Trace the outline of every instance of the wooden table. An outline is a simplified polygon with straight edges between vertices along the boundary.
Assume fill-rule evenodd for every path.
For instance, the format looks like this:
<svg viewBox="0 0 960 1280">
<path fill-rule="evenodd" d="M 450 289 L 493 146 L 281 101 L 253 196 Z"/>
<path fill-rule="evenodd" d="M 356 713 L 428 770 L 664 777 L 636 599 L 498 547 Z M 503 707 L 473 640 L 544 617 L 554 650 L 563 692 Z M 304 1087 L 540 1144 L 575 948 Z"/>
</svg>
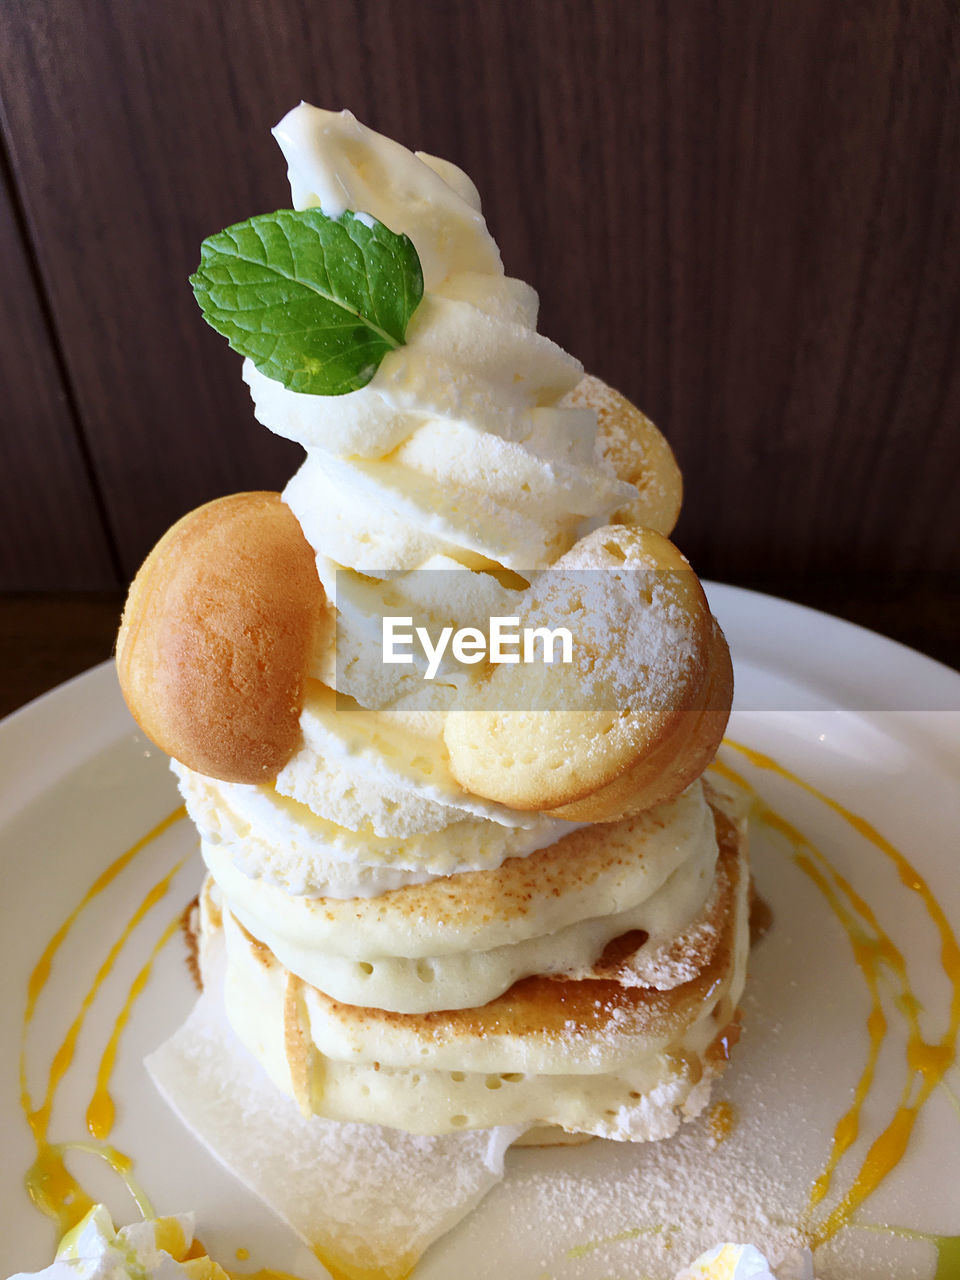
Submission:
<svg viewBox="0 0 960 1280">
<path fill-rule="evenodd" d="M 123 599 L 120 593 L 34 595 L 16 594 L 0 595 L 0 715 L 5 715 L 49 689 L 111 656 Z M 960 577 L 941 575 L 932 580 L 844 578 L 803 580 L 782 577 L 746 580 L 742 585 L 791 598 L 877 630 L 960 669 Z"/>
<path fill-rule="evenodd" d="M 0 594 L 0 715 L 5 715 L 51 688 L 109 657 L 112 651 L 124 597 L 119 593 L 91 593 L 87 594 Z"/>
<path fill-rule="evenodd" d="M 237 356 L 204 324 L 187 283 L 204 237 L 241 218 L 287 205 L 286 165 L 268 130 L 299 98 L 353 110 L 364 123 L 463 166 L 476 183 L 507 270 L 540 290 L 540 329 L 641 405 L 667 434 L 685 473 L 685 505 L 675 540 L 701 575 L 729 582 L 755 573 L 784 594 L 812 598 L 939 652 L 938 589 L 910 597 L 919 630 L 870 575 L 921 570 L 960 573 L 960 217 L 959 6 L 940 0 L 754 0 L 663 3 L 595 0 L 232 0 L 172 5 L 107 0 L 0 2 L 0 470 L 0 590 L 119 590 L 166 527 L 190 508 L 221 493 L 282 487 L 300 462 L 300 449 L 256 424 Z M 865 577 L 821 586 L 818 580 L 838 571 Z"/>
</svg>

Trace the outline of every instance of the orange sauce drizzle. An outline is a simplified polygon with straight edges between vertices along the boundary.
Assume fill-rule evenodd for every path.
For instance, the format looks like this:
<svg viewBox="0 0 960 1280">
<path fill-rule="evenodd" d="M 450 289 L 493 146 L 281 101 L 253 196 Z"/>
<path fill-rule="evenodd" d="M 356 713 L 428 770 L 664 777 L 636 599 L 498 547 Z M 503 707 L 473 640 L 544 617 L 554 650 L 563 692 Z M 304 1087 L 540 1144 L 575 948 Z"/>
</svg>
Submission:
<svg viewBox="0 0 960 1280">
<path fill-rule="evenodd" d="M 49 1070 L 46 1091 L 43 1103 L 39 1108 L 33 1110 L 28 1096 L 23 1099 L 28 1121 L 38 1142 L 46 1139 L 54 1099 L 60 1083 L 72 1063 L 78 1038 L 90 1008 L 103 983 L 110 974 L 123 947 L 138 924 L 166 894 L 174 877 L 183 865 L 182 860 L 159 882 L 150 889 L 109 951 L 81 1002 L 80 1008 L 64 1039 L 54 1056 Z"/>
<path fill-rule="evenodd" d="M 960 1274 L 960 1236 L 946 1236 L 900 1227 L 865 1227 L 865 1229 L 885 1232 L 904 1239 L 921 1240 L 935 1247 L 937 1258 L 937 1269 L 933 1280 L 955 1280 Z"/>
<path fill-rule="evenodd" d="M 711 1105 L 706 1115 L 706 1121 L 712 1142 L 717 1145 L 725 1141 L 732 1133 L 736 1124 L 736 1112 L 732 1104 L 727 1100 L 719 1100 Z"/>
<path fill-rule="evenodd" d="M 960 947 L 943 911 L 922 876 L 899 850 L 868 822 L 764 754 L 728 739 L 725 744 L 745 757 L 755 768 L 769 771 L 807 792 L 834 812 L 894 865 L 903 887 L 918 896 L 937 931 L 940 942 L 940 961 L 951 986 L 948 1025 L 940 1039 L 932 1042 L 922 1036 L 918 1021 L 921 1004 L 911 989 L 905 958 L 878 921 L 868 903 L 799 830 L 764 803 L 741 775 L 719 761 L 715 769 L 752 795 L 757 819 L 786 838 L 793 847 L 793 862 L 811 879 L 848 935 L 854 958 L 864 978 L 872 1006 L 867 1021 L 868 1053 L 848 1111 L 838 1120 L 826 1166 L 811 1187 L 806 1224 L 814 1247 L 828 1240 L 850 1222 L 855 1212 L 897 1165 L 906 1151 L 918 1114 L 955 1059 L 957 1034 L 960 1025 Z M 894 1114 L 870 1147 L 850 1185 L 833 1210 L 817 1224 L 813 1212 L 827 1194 L 839 1162 L 859 1136 L 861 1110 L 872 1086 L 877 1060 L 888 1029 L 880 997 L 881 975 L 892 976 L 898 992 L 897 1006 L 906 1018 L 908 1034 L 906 1050 L 907 1080 Z"/>
<path fill-rule="evenodd" d="M 270 1268 L 261 1268 L 254 1272 L 241 1273 L 227 1272 L 227 1274 L 231 1276 L 231 1280 L 239 1280 L 239 1276 L 243 1275 L 246 1280 L 300 1280 L 300 1278 L 289 1273 L 280 1271 Z"/>
<path fill-rule="evenodd" d="M 115 1106 L 109 1090 L 109 1083 L 115 1063 L 120 1040 L 131 1015 L 134 1004 L 147 985 L 155 960 L 174 934 L 181 928 L 182 917 L 179 913 L 167 926 L 156 943 L 147 961 L 130 986 L 126 999 L 115 1021 L 114 1026 L 102 1056 L 97 1074 L 95 1091 L 87 1108 L 86 1117 L 87 1128 L 93 1137 L 102 1140 L 107 1138 L 112 1129 L 115 1117 Z M 174 868 L 173 876 L 183 863 Z"/>
<path fill-rule="evenodd" d="M 300 1280 L 300 1278 L 283 1271 L 278 1271 L 271 1268 L 262 1268 L 255 1271 L 235 1271 L 218 1264 L 225 1273 L 232 1280 Z M 238 1255 L 242 1251 L 238 1250 Z M 335 1275 L 334 1280 L 338 1280 Z"/>
<path fill-rule="evenodd" d="M 72 1062 L 87 1013 L 138 923 L 163 899 L 186 859 L 181 860 L 146 894 L 104 959 L 51 1063 L 43 1103 L 35 1108 L 27 1085 L 26 1056 L 28 1031 L 40 996 L 49 979 L 55 957 L 84 908 L 106 889 L 139 853 L 187 814 L 182 805 L 116 859 L 96 880 L 51 939 L 29 979 L 20 1050 L 20 1095 L 22 1108 L 36 1142 L 37 1157 L 26 1176 L 25 1185 L 30 1198 L 41 1211 L 57 1223 L 61 1236 L 74 1227 L 95 1203 L 66 1166 L 65 1157 L 69 1151 L 85 1152 L 104 1160 L 122 1178 L 145 1219 L 155 1217 L 151 1204 L 133 1177 L 133 1159 L 105 1142 L 115 1122 L 115 1107 L 109 1086 L 121 1039 L 137 1000 L 147 986 L 156 958 L 184 922 L 180 911 L 167 925 L 128 990 L 100 1060 L 95 1088 L 86 1112 L 87 1128 L 97 1143 L 72 1142 L 52 1143 L 47 1139 L 51 1113 L 60 1084 Z M 239 1280 L 298 1280 L 284 1272 L 268 1268 L 250 1272 L 226 1272 Z M 330 1268 L 336 1280 L 381 1280 L 373 1273 L 340 1271 Z M 195 1240 L 185 1257 L 200 1258 L 207 1256 L 202 1242 Z M 249 1250 L 237 1249 L 238 1261 L 248 1260 Z M 404 1280 L 399 1274 L 389 1280 Z"/>
<path fill-rule="evenodd" d="M 63 1235 L 79 1222 L 93 1206 L 94 1202 L 68 1170 L 64 1162 L 65 1148 L 61 1145 L 52 1145 L 45 1142 L 38 1145 L 37 1157 L 25 1179 L 27 1192 L 34 1204 L 46 1215 L 57 1223 L 59 1234 Z"/>
<path fill-rule="evenodd" d="M 53 960 L 84 908 L 105 890 L 141 851 L 186 815 L 182 805 L 136 842 L 100 874 L 51 939 L 29 978 L 21 1038 L 19 1069 L 21 1107 L 36 1143 L 37 1157 L 24 1179 L 28 1195 L 41 1212 L 56 1221 L 62 1234 L 76 1224 L 92 1206 L 93 1201 L 66 1167 L 64 1156 L 71 1149 L 90 1151 L 106 1161 L 124 1180 L 140 1207 L 146 1200 L 133 1181 L 131 1158 L 105 1144 L 94 1147 L 79 1143 L 50 1143 L 48 1135 L 52 1108 L 60 1084 L 74 1058 L 77 1041 L 90 1007 L 132 931 L 154 905 L 164 896 L 182 862 L 149 891 L 99 969 L 49 1067 L 43 1102 L 35 1108 L 27 1082 L 26 1056 L 28 1032 L 40 996 L 50 977 Z"/>
</svg>

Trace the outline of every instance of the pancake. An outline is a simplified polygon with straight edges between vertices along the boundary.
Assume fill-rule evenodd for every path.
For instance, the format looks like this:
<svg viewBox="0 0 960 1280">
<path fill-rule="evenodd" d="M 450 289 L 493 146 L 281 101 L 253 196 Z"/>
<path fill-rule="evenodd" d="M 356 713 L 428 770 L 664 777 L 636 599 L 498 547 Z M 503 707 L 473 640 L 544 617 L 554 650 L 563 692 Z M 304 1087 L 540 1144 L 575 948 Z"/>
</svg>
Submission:
<svg viewBox="0 0 960 1280">
<path fill-rule="evenodd" d="M 263 929 L 232 901 L 230 915 L 295 975 L 340 1002 L 406 1013 L 468 1007 L 489 1002 L 522 978 L 542 972 L 572 976 L 602 976 L 596 969 L 604 957 L 607 967 L 618 964 L 623 984 L 654 985 L 664 990 L 690 977 L 682 957 L 694 933 L 715 938 L 719 902 L 714 879 L 716 848 L 707 845 L 680 865 L 650 897 L 625 911 L 580 921 L 552 934 L 537 936 L 485 951 L 466 951 L 429 957 L 377 956 L 360 950 L 355 957 L 332 955 Z"/>
<path fill-rule="evenodd" d="M 748 878 L 743 825 L 714 797 L 713 812 L 718 841 L 716 935 L 713 945 L 694 958 L 695 976 L 665 991 L 621 981 L 629 969 L 630 949 L 583 979 L 538 974 L 522 980 L 481 1007 L 403 1014 L 342 1004 L 294 976 L 220 905 L 210 888 L 204 893 L 202 945 L 223 930 L 227 948 L 226 1008 L 235 1030 L 280 1087 L 310 1113 L 434 1134 L 496 1125 L 559 1126 L 565 1131 L 636 1141 L 664 1137 L 707 1102 L 710 1080 L 725 1064 L 734 1011 L 743 988 L 748 944 Z"/>
<path fill-rule="evenodd" d="M 202 842 L 208 866 L 227 898 L 258 938 L 271 934 L 301 947 L 362 960 L 392 955 L 422 958 L 481 951 L 549 935 L 584 920 L 625 911 L 647 900 L 684 861 L 706 848 L 716 848 L 712 816 L 699 780 L 673 801 L 621 822 L 583 827 L 523 857 L 510 857 L 494 868 L 438 878 L 371 897 L 341 899 L 294 896 L 279 887 L 238 870 L 228 843 Z"/>
</svg>

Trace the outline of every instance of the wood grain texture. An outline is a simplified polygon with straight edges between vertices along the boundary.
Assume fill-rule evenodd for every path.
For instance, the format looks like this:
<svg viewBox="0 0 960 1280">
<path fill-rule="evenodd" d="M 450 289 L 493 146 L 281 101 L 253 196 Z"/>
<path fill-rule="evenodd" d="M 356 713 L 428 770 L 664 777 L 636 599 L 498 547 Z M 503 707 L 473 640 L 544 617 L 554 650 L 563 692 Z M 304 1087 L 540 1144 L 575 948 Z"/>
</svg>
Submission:
<svg viewBox="0 0 960 1280">
<path fill-rule="evenodd" d="M 10 153 L 94 468 L 127 575 L 174 517 L 218 492 L 280 486 L 300 454 L 254 423 L 236 357 L 202 324 L 186 284 L 202 237 L 234 220 L 287 203 L 283 164 L 267 130 L 298 98 L 349 108 L 375 128 L 461 164 L 476 181 L 507 268 L 541 290 L 541 328 L 643 406 L 668 432 L 685 471 L 687 499 L 676 538 L 701 572 L 730 580 L 750 575 L 960 571 L 960 289 L 958 9 L 944 0 L 739 0 L 735 3 L 602 0 L 202 0 L 183 5 L 131 0 L 9 0 L 0 7 L 0 73 Z"/>
<path fill-rule="evenodd" d="M 3 519 L 0 541 L 0 590 L 84 588 L 97 589 L 118 585 L 118 573 L 111 554 L 105 522 L 96 497 L 73 413 L 18 221 L 14 198 L 0 153 L 0 445 L 0 509 Z"/>
</svg>

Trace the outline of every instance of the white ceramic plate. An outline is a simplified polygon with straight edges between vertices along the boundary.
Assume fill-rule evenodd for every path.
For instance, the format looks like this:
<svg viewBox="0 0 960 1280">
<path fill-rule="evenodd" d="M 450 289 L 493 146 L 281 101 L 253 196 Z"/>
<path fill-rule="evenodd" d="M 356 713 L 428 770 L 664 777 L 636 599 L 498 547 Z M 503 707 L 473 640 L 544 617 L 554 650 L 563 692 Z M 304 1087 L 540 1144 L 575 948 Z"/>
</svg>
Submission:
<svg viewBox="0 0 960 1280">
<path fill-rule="evenodd" d="M 418 1280 L 635 1280 L 668 1277 L 701 1248 L 723 1238 L 750 1239 L 779 1251 L 801 1219 L 812 1180 L 824 1168 L 835 1123 L 849 1106 L 866 1059 L 869 996 L 846 934 L 820 890 L 791 857 L 790 848 L 761 825 L 753 833 L 754 875 L 774 914 L 774 926 L 753 955 L 742 1044 L 715 1095 L 732 1107 L 733 1129 L 723 1142 L 718 1118 L 696 1121 L 670 1142 L 642 1148 L 597 1142 L 575 1149 L 510 1153 L 507 1178 L 459 1228 L 432 1249 L 417 1271 Z M 900 646 L 810 610 L 737 589 L 714 586 L 709 595 L 736 657 L 737 699 L 729 737 L 764 753 L 867 820 L 904 853 L 926 881 L 954 930 L 960 926 L 960 675 Z M 29 1203 L 22 1185 L 34 1148 L 19 1105 L 18 1052 L 29 976 L 50 938 L 103 870 L 179 803 L 165 759 L 139 736 L 121 701 L 111 664 L 104 664 L 30 705 L 0 725 L 0 866 L 4 884 L 0 914 L 0 1113 L 4 1140 L 0 1192 L 0 1274 L 49 1264 L 54 1229 Z M 180 1024 L 194 995 L 179 938 L 163 949 L 121 1041 L 112 1086 L 119 1117 L 110 1141 L 135 1158 L 137 1177 L 161 1212 L 195 1208 L 207 1249 L 233 1270 L 269 1267 L 311 1280 L 321 1269 L 291 1235 L 179 1127 L 146 1079 L 141 1058 Z M 46 1069 L 109 950 L 145 893 L 185 857 L 168 891 L 133 931 L 92 1002 L 52 1113 L 51 1139 L 82 1139 L 99 1058 L 127 992 L 165 926 L 196 892 L 202 873 L 192 829 L 182 820 L 157 840 L 83 910 L 59 952 L 29 1031 L 28 1074 L 33 1097 L 43 1096 Z M 960 1236 L 960 1073 L 955 1064 L 921 1110 L 904 1157 L 846 1229 L 818 1253 L 818 1274 L 852 1280 L 935 1275 L 936 1248 L 922 1233 Z M 923 1036 L 935 1041 L 946 1026 L 950 992 L 941 961 L 943 941 L 920 901 L 881 851 L 808 791 L 727 751 L 724 756 L 851 881 L 904 955 Z M 827 1208 L 849 1187 L 867 1149 L 895 1112 L 905 1077 L 905 1018 L 884 988 L 889 1028 L 855 1142 L 838 1167 Z M 83 1182 L 127 1221 L 137 1214 L 115 1176 L 93 1156 L 70 1157 Z"/>
</svg>

